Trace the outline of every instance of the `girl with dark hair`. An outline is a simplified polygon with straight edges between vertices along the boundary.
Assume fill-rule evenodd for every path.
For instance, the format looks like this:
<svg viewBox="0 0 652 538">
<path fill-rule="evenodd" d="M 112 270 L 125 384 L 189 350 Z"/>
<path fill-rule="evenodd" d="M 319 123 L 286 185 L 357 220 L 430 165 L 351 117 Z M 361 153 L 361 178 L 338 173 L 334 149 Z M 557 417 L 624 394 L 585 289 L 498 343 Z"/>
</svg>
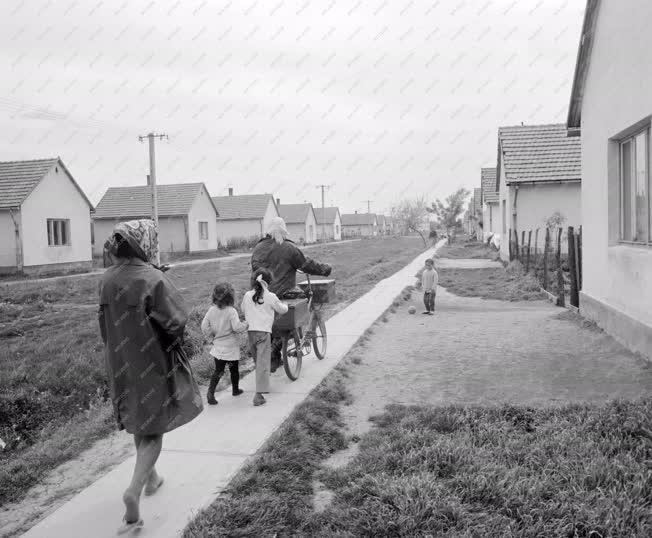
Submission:
<svg viewBox="0 0 652 538">
<path fill-rule="evenodd" d="M 266 401 L 262 394 L 269 392 L 269 381 L 271 361 L 271 334 L 275 313 L 283 314 L 288 311 L 288 306 L 280 301 L 277 296 L 268 289 L 273 279 L 272 273 L 267 268 L 260 268 L 253 274 L 253 289 L 246 293 L 242 302 L 242 309 L 249 326 L 248 332 L 249 342 L 256 366 L 256 392 L 253 402 L 254 406 L 263 405 Z"/>
<path fill-rule="evenodd" d="M 233 397 L 244 393 L 239 387 L 239 371 L 240 347 L 237 334 L 246 331 L 248 327 L 247 322 L 241 322 L 234 306 L 235 294 L 233 287 L 227 283 L 219 283 L 214 288 L 212 296 L 213 304 L 205 315 L 201 325 L 201 329 L 204 335 L 213 341 L 213 345 L 210 351 L 215 363 L 215 370 L 211 378 L 208 389 L 207 401 L 210 406 L 218 403 L 215 399 L 214 393 L 227 364 L 229 365 Z"/>
</svg>

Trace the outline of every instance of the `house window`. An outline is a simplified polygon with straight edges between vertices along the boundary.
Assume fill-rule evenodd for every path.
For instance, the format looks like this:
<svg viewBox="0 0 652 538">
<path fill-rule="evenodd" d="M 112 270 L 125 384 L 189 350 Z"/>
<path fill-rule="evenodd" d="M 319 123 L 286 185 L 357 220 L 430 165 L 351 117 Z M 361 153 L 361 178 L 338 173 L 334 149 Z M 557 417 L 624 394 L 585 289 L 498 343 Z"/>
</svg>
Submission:
<svg viewBox="0 0 652 538">
<path fill-rule="evenodd" d="M 206 221 L 199 221 L 199 238 L 202 240 L 207 240 L 208 238 L 208 222 Z"/>
<path fill-rule="evenodd" d="M 626 242 L 650 244 L 651 239 L 650 226 L 650 130 L 649 127 L 620 142 L 620 206 L 621 240 Z"/>
<path fill-rule="evenodd" d="M 48 246 L 66 246 L 70 245 L 70 219 L 47 219 L 47 224 Z"/>
</svg>

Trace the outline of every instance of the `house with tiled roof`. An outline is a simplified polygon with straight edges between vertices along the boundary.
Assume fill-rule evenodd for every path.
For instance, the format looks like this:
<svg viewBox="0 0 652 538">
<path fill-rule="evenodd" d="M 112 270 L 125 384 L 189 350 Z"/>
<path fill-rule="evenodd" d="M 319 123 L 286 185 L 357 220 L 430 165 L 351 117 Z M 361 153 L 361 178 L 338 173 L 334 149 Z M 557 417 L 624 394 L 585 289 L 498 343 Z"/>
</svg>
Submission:
<svg viewBox="0 0 652 538">
<path fill-rule="evenodd" d="M 317 237 L 320 242 L 325 235 L 325 241 L 338 241 L 342 238 L 341 221 L 341 216 L 338 207 L 325 207 L 323 208 L 314 208 L 317 224 Z"/>
<path fill-rule="evenodd" d="M 547 220 L 557 214 L 562 220 L 564 227 L 571 226 L 578 227 L 581 223 L 581 155 L 579 138 L 568 138 L 565 124 L 502 126 L 498 131 L 498 150 L 496 172 L 496 184 L 500 206 L 498 227 L 502 238 L 510 238 L 501 242 L 501 255 L 505 260 L 509 255 L 510 240 L 514 240 L 514 234 L 518 232 L 520 244 L 522 232 L 532 230 L 534 236 L 536 229 L 545 229 Z"/>
<path fill-rule="evenodd" d="M 216 252 L 218 244 L 217 231 L 217 222 L 218 212 L 204 184 L 200 182 L 194 183 L 162 184 L 156 186 L 157 192 L 159 231 L 159 252 L 169 254 L 211 252 Z M 101 256 L 105 239 L 109 237 L 115 225 L 122 221 L 146 218 L 151 218 L 152 200 L 152 189 L 147 184 L 138 186 L 110 187 L 97 205 L 93 217 L 94 235 L 95 239 L 93 249 L 94 255 Z"/>
<path fill-rule="evenodd" d="M 277 206 L 272 194 L 256 194 L 234 195 L 233 188 L 229 188 L 228 196 L 218 196 L 212 198 L 219 214 L 217 221 L 217 231 L 219 243 L 224 246 L 234 240 L 252 240 L 264 236 L 272 219 L 279 216 Z"/>
<path fill-rule="evenodd" d="M 367 237 L 377 236 L 378 232 L 378 225 L 376 213 L 360 213 L 356 212 L 352 214 L 342 214 L 342 235 L 344 238 Z"/>
<path fill-rule="evenodd" d="M 582 145 L 582 265 L 579 301 L 580 313 L 590 319 L 625 345 L 652 360 L 652 163 L 652 135 L 651 131 L 652 101 L 652 30 L 652 3 L 648 0 L 631 0 L 627 3 L 587 0 L 578 49 L 566 128 L 571 139 Z"/>
<path fill-rule="evenodd" d="M 497 225 L 498 223 L 499 199 L 496 189 L 496 167 L 481 168 L 481 189 L 482 211 L 483 233 L 483 239 L 500 232 Z"/>
<path fill-rule="evenodd" d="M 91 216 L 92 205 L 61 159 L 57 157 L 47 159 L 20 161 L 0 162 L 0 273 L 20 272 L 32 274 L 89 269 L 92 265 L 91 242 Z"/>
<path fill-rule="evenodd" d="M 277 206 L 280 215 L 284 220 L 292 241 L 300 243 L 314 243 L 317 239 L 317 222 L 315 212 L 311 203 L 293 204 L 287 204 L 281 205 L 279 200 L 277 200 Z"/>
</svg>

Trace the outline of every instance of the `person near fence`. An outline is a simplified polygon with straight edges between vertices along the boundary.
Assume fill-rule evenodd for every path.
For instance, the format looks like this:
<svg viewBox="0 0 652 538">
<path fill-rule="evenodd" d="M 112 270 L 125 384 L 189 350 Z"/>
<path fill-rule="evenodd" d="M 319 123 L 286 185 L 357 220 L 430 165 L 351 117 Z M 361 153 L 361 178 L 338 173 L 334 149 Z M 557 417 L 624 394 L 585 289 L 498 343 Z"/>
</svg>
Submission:
<svg viewBox="0 0 652 538">
<path fill-rule="evenodd" d="M 207 404 L 216 406 L 215 391 L 221 377 L 228 365 L 230 372 L 232 395 L 237 397 L 244 392 L 239 387 L 240 374 L 239 376 L 240 346 L 238 334 L 246 331 L 249 323 L 240 321 L 238 313 L 234 307 L 235 293 L 231 283 L 218 283 L 214 288 L 212 295 L 213 304 L 207 312 L 201 324 L 201 329 L 204 336 L 212 341 L 210 353 L 214 360 L 215 370 L 210 380 L 207 395 Z"/>
<path fill-rule="evenodd" d="M 187 317 L 181 294 L 163 272 L 152 265 L 156 252 L 156 229 L 152 220 L 122 222 L 115 227 L 109 240 L 108 249 L 114 262 L 105 272 L 100 283 L 98 316 L 101 336 L 105 346 L 105 362 L 109 389 L 118 426 L 134 436 L 137 454 L 132 480 L 122 496 L 126 511 L 118 534 L 124 534 L 143 527 L 143 521 L 140 516 L 140 498 L 144 488 L 145 495 L 153 495 L 164 481 L 155 468 L 161 449 L 164 434 L 194 419 L 203 409 L 201 397 L 182 344 Z"/>
<path fill-rule="evenodd" d="M 434 261 L 431 257 L 425 260 L 425 266 L 421 276 L 421 282 L 424 293 L 424 304 L 426 309 L 422 314 L 429 315 L 433 315 L 435 310 L 435 304 L 436 290 L 438 283 L 438 274 L 434 268 Z"/>
<path fill-rule="evenodd" d="M 248 335 L 250 347 L 255 363 L 256 391 L 253 401 L 253 406 L 259 406 L 267 403 L 263 395 L 269 392 L 271 352 L 271 334 L 275 313 L 284 314 L 289 310 L 288 305 L 280 301 L 276 295 L 270 291 L 269 287 L 273 280 L 271 271 L 264 268 L 259 268 L 254 275 L 253 289 L 245 294 L 242 303 L 242 307 L 248 326 Z"/>
</svg>

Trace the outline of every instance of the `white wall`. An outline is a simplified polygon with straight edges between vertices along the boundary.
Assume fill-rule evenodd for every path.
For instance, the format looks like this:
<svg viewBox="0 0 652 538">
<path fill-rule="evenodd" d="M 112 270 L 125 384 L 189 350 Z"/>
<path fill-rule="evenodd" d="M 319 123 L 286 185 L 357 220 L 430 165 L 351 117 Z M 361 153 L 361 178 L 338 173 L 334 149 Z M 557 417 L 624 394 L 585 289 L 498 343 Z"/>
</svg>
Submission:
<svg viewBox="0 0 652 538">
<path fill-rule="evenodd" d="M 286 227 L 289 233 L 289 238 L 296 243 L 300 243 L 302 238 L 304 242 L 308 242 L 306 238 L 306 225 L 302 223 L 296 224 L 287 224 L 286 222 Z"/>
<path fill-rule="evenodd" d="M 186 249 L 186 236 L 184 219 L 179 217 L 159 217 L 159 247 L 161 253 L 178 252 L 184 252 Z M 93 221 L 95 240 L 92 253 L 96 256 L 102 256 L 104 243 L 112 233 L 114 226 L 125 219 L 102 219 Z"/>
<path fill-rule="evenodd" d="M 583 293 L 652 327 L 652 247 L 619 244 L 619 191 L 617 143 L 609 140 L 652 114 L 652 3 L 648 0 L 628 0 L 626 9 L 621 2 L 601 2 L 583 99 L 581 115 L 582 160 L 583 268 Z"/>
<path fill-rule="evenodd" d="M 526 185 L 519 185 L 517 201 L 517 227 L 519 234 L 523 231 L 533 231 L 537 228 L 545 228 L 545 220 L 557 211 L 567 219 L 562 224 L 565 231 L 568 226 L 574 226 L 577 230 L 582 221 L 581 216 L 581 185 L 579 181 L 573 183 Z"/>
<path fill-rule="evenodd" d="M 262 237 L 261 219 L 239 219 L 225 220 L 217 219 L 217 233 L 220 244 L 226 245 L 229 239 L 247 239 L 253 237 Z"/>
<path fill-rule="evenodd" d="M 0 213 L 0 268 L 16 268 L 16 251 L 15 230 L 14 223 L 10 214 L 9 211 L 2 210 Z M 14 212 L 14 218 L 20 223 L 20 212 Z"/>
<path fill-rule="evenodd" d="M 491 203 L 485 203 L 483 209 L 483 231 L 485 235 L 489 233 L 493 234 L 497 233 L 500 234 L 499 222 L 499 204 L 495 202 Z"/>
<path fill-rule="evenodd" d="M 339 212 L 338 213 L 337 211 L 335 220 L 333 226 L 333 238 L 338 241 L 341 240 L 342 236 L 342 229 L 341 220 Z"/>
<path fill-rule="evenodd" d="M 266 211 L 263 220 L 262 234 L 265 234 L 268 229 L 272 219 L 276 217 L 280 216 L 277 209 L 275 204 L 270 197 Z"/>
<path fill-rule="evenodd" d="M 41 265 L 92 261 L 90 229 L 91 225 L 89 205 L 74 185 L 63 168 L 57 163 L 45 176 L 21 205 L 23 261 L 24 266 L 36 266 Z M 70 246 L 48 246 L 47 219 L 70 219 Z"/>
<path fill-rule="evenodd" d="M 316 242 L 317 234 L 317 224 L 315 216 L 314 211 L 310 210 L 306 219 L 305 232 L 306 243 L 312 243 Z"/>
<path fill-rule="evenodd" d="M 189 252 L 195 252 L 217 250 L 218 239 L 217 230 L 217 215 L 208 193 L 202 188 L 191 208 L 188 215 L 188 220 L 189 232 L 188 236 L 189 240 Z M 204 240 L 200 238 L 199 229 L 199 221 L 203 221 L 208 223 L 208 238 Z"/>
</svg>

